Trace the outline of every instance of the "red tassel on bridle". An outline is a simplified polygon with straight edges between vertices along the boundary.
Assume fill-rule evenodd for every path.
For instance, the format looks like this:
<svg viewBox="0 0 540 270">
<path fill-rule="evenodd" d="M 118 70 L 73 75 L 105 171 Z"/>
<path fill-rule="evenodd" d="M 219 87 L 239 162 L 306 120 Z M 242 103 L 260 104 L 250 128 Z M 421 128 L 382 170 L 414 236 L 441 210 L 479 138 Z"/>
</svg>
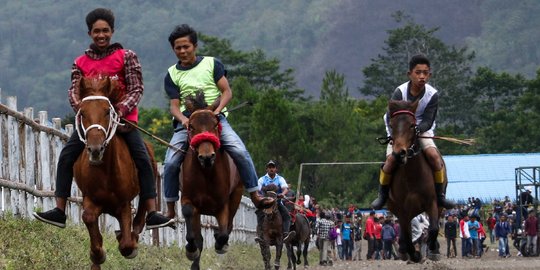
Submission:
<svg viewBox="0 0 540 270">
<path fill-rule="evenodd" d="M 214 134 L 210 132 L 204 132 L 199 134 L 198 134 L 191 138 L 190 145 L 192 148 L 196 148 L 203 142 L 208 141 L 213 144 L 213 145 L 215 149 L 219 149 L 220 147 L 220 141 L 218 137 Z"/>
</svg>

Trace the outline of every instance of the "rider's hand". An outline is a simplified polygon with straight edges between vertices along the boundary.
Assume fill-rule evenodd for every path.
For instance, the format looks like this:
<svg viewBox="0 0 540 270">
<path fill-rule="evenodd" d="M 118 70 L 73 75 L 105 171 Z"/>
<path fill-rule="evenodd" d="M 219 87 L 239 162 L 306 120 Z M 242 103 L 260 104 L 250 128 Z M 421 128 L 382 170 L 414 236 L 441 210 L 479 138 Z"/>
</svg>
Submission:
<svg viewBox="0 0 540 270">
<path fill-rule="evenodd" d="M 285 197 L 284 194 L 281 193 L 276 196 L 280 199 L 281 199 Z"/>
</svg>

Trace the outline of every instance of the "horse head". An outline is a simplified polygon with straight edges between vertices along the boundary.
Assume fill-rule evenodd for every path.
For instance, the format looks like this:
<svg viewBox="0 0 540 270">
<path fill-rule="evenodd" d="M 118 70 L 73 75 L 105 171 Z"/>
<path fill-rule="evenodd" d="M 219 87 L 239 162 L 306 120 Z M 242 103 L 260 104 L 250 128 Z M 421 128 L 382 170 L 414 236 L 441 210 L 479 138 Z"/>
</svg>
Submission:
<svg viewBox="0 0 540 270">
<path fill-rule="evenodd" d="M 221 126 L 218 117 L 214 114 L 214 110 L 218 107 L 220 100 L 219 96 L 209 107 L 205 101 L 204 93 L 198 91 L 195 96 L 190 95 L 185 100 L 185 104 L 186 108 L 191 114 L 189 118 L 188 133 L 189 142 L 191 150 L 195 152 L 199 162 L 203 168 L 208 168 L 212 167 L 216 158 L 216 152 L 220 147 L 220 140 Z"/>
<path fill-rule="evenodd" d="M 415 155 L 418 146 L 417 143 L 418 136 L 415 112 L 418 104 L 418 102 L 398 101 L 394 100 L 389 102 L 388 108 L 390 120 L 390 124 L 392 143 L 393 155 L 399 163 L 406 164 L 407 160 Z"/>
<path fill-rule="evenodd" d="M 75 118 L 75 124 L 77 132 L 81 141 L 85 143 L 91 165 L 101 165 L 104 152 L 107 145 L 114 135 L 119 122 L 119 118 L 113 106 L 119 98 L 120 91 L 115 91 L 116 83 L 108 77 L 100 78 L 82 78 L 80 82 L 79 89 L 80 102 L 78 111 Z"/>
<path fill-rule="evenodd" d="M 268 197 L 274 199 L 274 202 L 271 207 L 269 207 L 262 210 L 266 217 L 271 216 L 278 211 L 279 211 L 278 206 L 278 202 L 277 197 L 278 197 L 277 193 L 279 188 L 278 187 L 278 186 L 274 184 L 271 184 L 266 186 L 262 187 L 261 191 L 263 192 L 265 197 Z"/>
</svg>

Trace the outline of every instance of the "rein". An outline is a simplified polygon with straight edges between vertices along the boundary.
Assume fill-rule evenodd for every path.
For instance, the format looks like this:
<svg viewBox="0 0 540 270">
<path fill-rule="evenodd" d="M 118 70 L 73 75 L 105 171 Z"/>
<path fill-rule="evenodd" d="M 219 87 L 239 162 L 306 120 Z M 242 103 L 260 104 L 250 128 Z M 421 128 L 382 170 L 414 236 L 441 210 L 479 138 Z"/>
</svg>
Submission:
<svg viewBox="0 0 540 270">
<path fill-rule="evenodd" d="M 109 124 L 107 128 L 106 128 L 101 125 L 97 124 L 93 124 L 85 128 L 82 121 L 81 110 L 79 109 L 75 117 L 76 125 L 75 125 L 79 138 L 83 143 L 87 143 L 86 139 L 86 135 L 91 128 L 96 128 L 104 132 L 106 138 L 104 142 L 104 146 L 106 147 L 115 134 L 117 129 L 118 125 L 124 125 L 120 121 L 120 117 L 119 117 L 110 101 L 107 97 L 103 96 L 88 96 L 83 98 L 81 102 L 89 101 L 104 100 L 108 102 L 109 106 Z M 82 132 L 80 131 L 82 127 Z"/>
</svg>

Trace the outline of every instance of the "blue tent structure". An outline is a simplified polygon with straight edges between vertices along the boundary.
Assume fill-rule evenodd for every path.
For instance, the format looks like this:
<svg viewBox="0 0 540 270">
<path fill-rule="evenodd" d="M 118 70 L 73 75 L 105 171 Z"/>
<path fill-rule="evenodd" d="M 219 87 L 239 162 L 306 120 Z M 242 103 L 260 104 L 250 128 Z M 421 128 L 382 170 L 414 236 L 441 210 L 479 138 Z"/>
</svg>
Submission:
<svg viewBox="0 0 540 270">
<path fill-rule="evenodd" d="M 516 168 L 531 167 L 540 167 L 540 153 L 525 153 L 523 154 L 492 154 L 470 155 L 447 155 L 443 156 L 447 169 L 448 180 L 447 197 L 459 203 L 465 203 L 469 197 L 479 198 L 484 202 L 490 202 L 495 199 L 503 200 L 506 195 L 512 200 L 516 200 Z"/>
</svg>

